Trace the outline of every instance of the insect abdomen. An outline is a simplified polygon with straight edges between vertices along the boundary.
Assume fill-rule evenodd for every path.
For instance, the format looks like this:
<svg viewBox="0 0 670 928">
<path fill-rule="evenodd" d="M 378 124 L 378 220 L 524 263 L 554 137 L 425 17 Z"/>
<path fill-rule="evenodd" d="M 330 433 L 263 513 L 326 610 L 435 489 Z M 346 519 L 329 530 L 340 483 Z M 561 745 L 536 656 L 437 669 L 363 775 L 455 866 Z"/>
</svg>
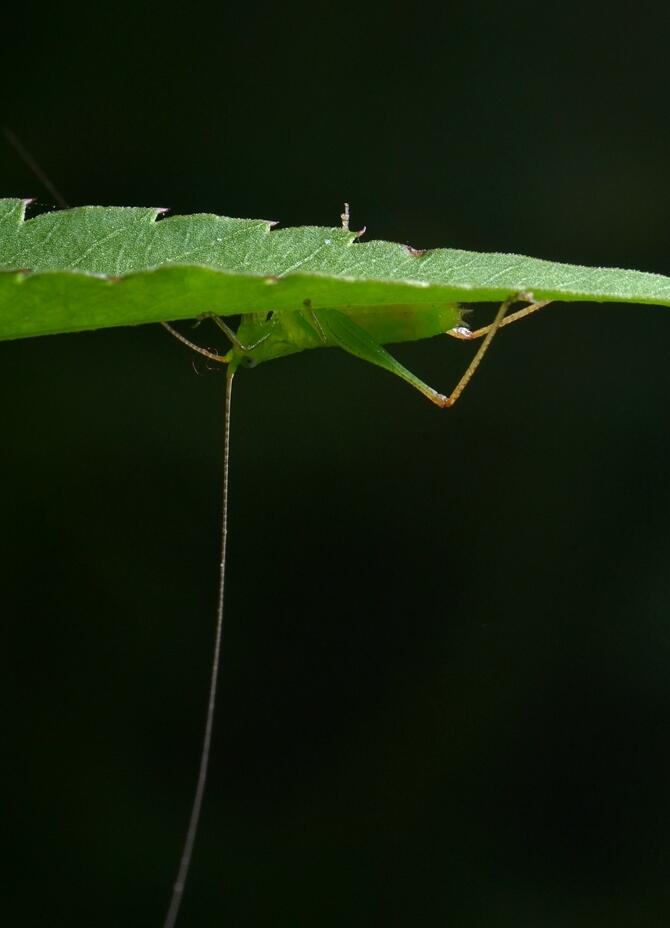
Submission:
<svg viewBox="0 0 670 928">
<path fill-rule="evenodd" d="M 461 314 L 457 304 L 439 304 L 427 303 L 422 305 L 400 305 L 360 307 L 340 307 L 340 311 L 344 313 L 364 329 L 380 344 L 396 343 L 422 339 L 441 334 L 461 324 Z"/>
</svg>

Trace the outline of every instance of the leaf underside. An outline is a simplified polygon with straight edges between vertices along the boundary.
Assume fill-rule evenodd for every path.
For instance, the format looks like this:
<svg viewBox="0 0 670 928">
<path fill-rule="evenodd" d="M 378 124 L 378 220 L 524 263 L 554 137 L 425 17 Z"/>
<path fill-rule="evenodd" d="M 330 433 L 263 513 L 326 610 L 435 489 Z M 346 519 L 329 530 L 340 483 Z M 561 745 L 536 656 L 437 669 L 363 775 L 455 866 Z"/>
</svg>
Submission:
<svg viewBox="0 0 670 928">
<path fill-rule="evenodd" d="M 0 339 L 192 318 L 208 312 L 223 315 L 298 309 L 308 300 L 314 308 L 379 307 L 399 304 L 498 302 L 520 292 L 530 292 L 536 300 L 624 302 L 670 305 L 670 277 L 630 270 L 580 267 L 513 255 L 473 253 L 449 248 L 421 252 L 404 245 L 378 241 L 360 242 L 356 233 L 337 228 L 305 227 L 272 230 L 272 222 L 229 218 L 206 214 L 160 218 L 162 210 L 130 207 L 84 207 L 47 213 L 25 220 L 25 200 L 0 199 Z"/>
</svg>

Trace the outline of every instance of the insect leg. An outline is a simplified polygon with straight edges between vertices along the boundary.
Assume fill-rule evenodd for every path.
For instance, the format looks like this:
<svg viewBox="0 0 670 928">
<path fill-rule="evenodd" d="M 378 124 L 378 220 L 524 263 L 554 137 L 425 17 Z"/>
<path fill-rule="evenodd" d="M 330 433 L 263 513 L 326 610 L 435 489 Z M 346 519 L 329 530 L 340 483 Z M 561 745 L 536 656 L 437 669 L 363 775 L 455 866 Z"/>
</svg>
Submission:
<svg viewBox="0 0 670 928">
<path fill-rule="evenodd" d="M 186 338 L 169 324 L 161 321 L 161 324 L 171 335 L 191 349 L 212 360 L 222 363 L 229 363 L 230 358 L 227 356 L 220 355 L 207 349 L 203 348 L 192 342 Z"/>
<path fill-rule="evenodd" d="M 484 340 L 454 389 L 449 396 L 446 405 L 453 406 L 459 398 L 472 378 L 498 330 L 504 322 L 507 310 L 511 305 L 524 297 L 524 295 L 518 294 L 503 302 L 499 308 L 492 324 L 487 328 Z"/>
<path fill-rule="evenodd" d="M 496 328 L 500 328 L 517 321 L 543 308 L 551 303 L 551 299 L 542 301 L 536 302 L 505 317 Z M 470 340 L 487 335 L 490 330 L 495 323 L 472 331 L 468 330 L 464 327 L 457 327 L 445 333 L 461 340 Z"/>
<path fill-rule="evenodd" d="M 418 390 L 432 402 L 441 407 L 448 405 L 448 398 L 439 393 L 422 381 L 400 363 L 366 331 L 345 314 L 333 309 L 324 309 L 314 310 L 310 309 L 310 317 L 323 335 L 329 337 L 329 340 L 351 354 L 382 368 L 399 377 Z"/>
<path fill-rule="evenodd" d="M 251 351 L 271 336 L 271 331 L 268 331 L 251 344 L 244 344 L 241 342 L 232 328 L 225 323 L 222 318 L 212 313 L 208 318 L 211 318 L 219 328 L 223 331 L 234 346 L 242 353 Z"/>
</svg>

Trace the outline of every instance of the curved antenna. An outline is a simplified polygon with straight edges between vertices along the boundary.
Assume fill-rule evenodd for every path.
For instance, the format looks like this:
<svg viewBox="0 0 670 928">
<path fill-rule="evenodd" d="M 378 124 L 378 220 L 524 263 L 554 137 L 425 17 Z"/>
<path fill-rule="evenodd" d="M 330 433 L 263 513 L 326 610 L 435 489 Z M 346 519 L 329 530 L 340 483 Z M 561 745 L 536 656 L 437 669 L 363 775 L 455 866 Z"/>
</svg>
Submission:
<svg viewBox="0 0 670 928">
<path fill-rule="evenodd" d="M 219 675 L 224 609 L 225 574 L 228 526 L 229 470 L 230 431 L 233 380 L 240 358 L 231 360 L 192 343 L 164 321 L 163 326 L 175 337 L 187 346 L 213 360 L 229 364 L 227 371 L 224 416 L 223 477 L 219 584 L 214 644 L 209 691 L 199 769 L 190 816 L 179 866 L 163 928 L 174 928 L 179 911 L 188 875 L 200 817 L 209 766 L 216 697 Z M 61 207 L 68 208 L 67 203 L 33 157 L 10 128 L 2 127 L 4 136 Z M 230 331 L 223 325 L 224 331 Z"/>
<path fill-rule="evenodd" d="M 179 866 L 163 928 L 174 928 L 179 911 L 190 866 L 198 827 L 208 771 L 219 673 L 224 611 L 225 574 L 228 526 L 229 470 L 230 432 L 232 388 L 236 365 L 230 364 L 227 370 L 225 404 L 221 539 L 219 585 L 214 646 L 204 733 L 197 781 L 188 825 Z"/>
<path fill-rule="evenodd" d="M 8 142 L 14 149 L 20 158 L 37 178 L 59 206 L 64 209 L 68 208 L 67 202 L 56 187 L 49 178 L 29 151 L 10 128 L 5 126 L 2 130 L 5 137 Z"/>
</svg>

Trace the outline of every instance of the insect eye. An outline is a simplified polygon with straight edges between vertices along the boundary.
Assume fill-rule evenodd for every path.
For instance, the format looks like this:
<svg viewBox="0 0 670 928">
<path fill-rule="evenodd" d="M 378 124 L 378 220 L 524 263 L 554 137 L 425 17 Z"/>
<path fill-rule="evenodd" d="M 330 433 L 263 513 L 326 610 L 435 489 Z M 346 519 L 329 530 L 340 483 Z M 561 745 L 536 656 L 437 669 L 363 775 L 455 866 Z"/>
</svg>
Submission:
<svg viewBox="0 0 670 928">
<path fill-rule="evenodd" d="M 246 356 L 241 360 L 241 365 L 246 368 L 251 369 L 257 366 L 257 361 L 252 358 Z"/>
</svg>

